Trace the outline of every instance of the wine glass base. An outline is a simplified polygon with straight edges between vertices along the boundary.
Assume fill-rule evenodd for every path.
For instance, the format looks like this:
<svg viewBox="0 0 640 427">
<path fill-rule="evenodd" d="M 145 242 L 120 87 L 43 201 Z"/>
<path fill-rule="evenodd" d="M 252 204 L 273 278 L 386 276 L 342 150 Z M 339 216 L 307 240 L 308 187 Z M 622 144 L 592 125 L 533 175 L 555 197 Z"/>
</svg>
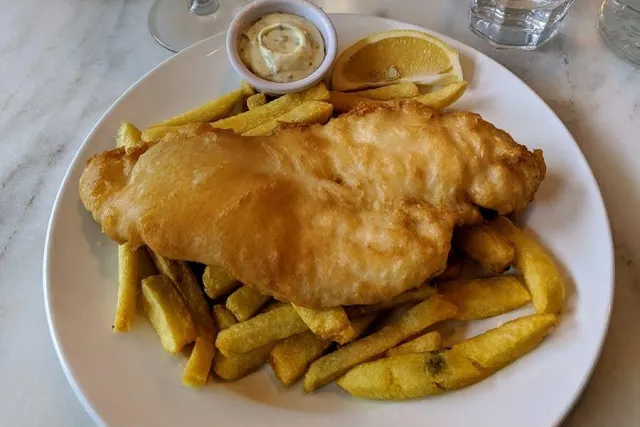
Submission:
<svg viewBox="0 0 640 427">
<path fill-rule="evenodd" d="M 150 33 L 158 43 L 171 51 L 176 52 L 204 39 L 227 30 L 230 23 L 236 14 L 249 2 L 245 0 L 221 1 L 219 7 L 214 13 L 203 16 L 196 15 L 190 12 L 187 1 L 173 0 L 156 0 L 150 10 L 148 20 Z"/>
</svg>

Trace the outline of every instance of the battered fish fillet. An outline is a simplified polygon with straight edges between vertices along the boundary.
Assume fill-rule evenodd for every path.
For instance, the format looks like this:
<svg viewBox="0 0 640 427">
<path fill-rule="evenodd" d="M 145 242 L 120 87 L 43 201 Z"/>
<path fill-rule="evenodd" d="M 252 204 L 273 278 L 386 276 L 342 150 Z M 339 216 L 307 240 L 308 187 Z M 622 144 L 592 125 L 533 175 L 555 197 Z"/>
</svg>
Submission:
<svg viewBox="0 0 640 427">
<path fill-rule="evenodd" d="M 226 131 L 213 131 L 178 142 L 161 142 L 153 146 L 131 150 L 117 149 L 91 157 L 80 179 L 80 199 L 109 237 L 121 243 L 127 241 L 134 246 L 145 244 L 160 254 L 170 258 L 224 266 L 238 280 L 276 298 L 309 307 L 379 303 L 421 283 L 445 269 L 454 226 L 481 222 L 480 207 L 506 214 L 523 209 L 533 197 L 546 171 L 541 151 L 530 152 L 505 133 L 472 113 L 442 113 L 414 102 L 399 102 L 388 105 L 365 105 L 324 125 L 283 129 L 271 137 L 242 137 Z"/>
</svg>

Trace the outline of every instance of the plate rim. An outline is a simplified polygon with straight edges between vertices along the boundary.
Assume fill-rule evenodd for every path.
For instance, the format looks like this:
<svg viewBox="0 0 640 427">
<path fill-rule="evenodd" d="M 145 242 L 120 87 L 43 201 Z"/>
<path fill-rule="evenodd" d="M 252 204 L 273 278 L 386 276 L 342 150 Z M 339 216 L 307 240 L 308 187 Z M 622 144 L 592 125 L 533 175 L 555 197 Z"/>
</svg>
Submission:
<svg viewBox="0 0 640 427">
<path fill-rule="evenodd" d="M 49 256 L 51 249 L 51 237 L 61 204 L 61 196 L 68 183 L 74 166 L 101 124 L 120 103 L 145 80 L 169 63 L 203 44 L 210 43 L 217 38 L 221 38 L 221 45 L 214 50 L 224 49 L 225 31 L 206 38 L 167 58 L 141 76 L 116 99 L 94 124 L 75 153 L 65 172 L 55 197 L 48 222 L 44 245 L 43 266 L 43 297 L 49 333 L 59 362 L 66 379 L 78 400 L 92 420 L 99 426 L 107 425 L 87 399 L 68 365 L 54 325 L 50 302 L 50 272 L 51 268 Z M 615 253 L 610 219 L 601 189 L 590 165 L 576 140 L 555 112 L 526 82 L 499 62 L 470 45 L 454 38 L 422 26 L 394 19 L 370 15 L 353 13 L 328 13 L 329 17 L 340 16 L 349 16 L 384 21 L 394 26 L 410 26 L 419 28 L 445 40 L 453 40 L 471 50 L 476 54 L 516 78 L 526 89 L 557 121 L 576 147 L 594 184 L 599 203 L 604 213 L 605 230 L 608 240 L 609 259 L 608 264 L 610 277 L 606 293 L 608 300 L 602 332 L 597 340 L 597 351 L 591 355 L 588 368 L 564 409 L 557 417 L 552 425 L 557 426 L 563 421 L 575 406 L 592 376 L 603 349 L 604 343 L 610 327 L 615 287 Z"/>
<path fill-rule="evenodd" d="M 214 51 L 224 48 L 224 39 L 227 32 L 221 32 L 200 41 L 167 58 L 141 76 L 119 96 L 116 99 L 94 124 L 78 148 L 65 172 L 55 197 L 48 222 L 44 246 L 43 265 L 43 295 L 48 329 L 57 357 L 65 376 L 75 395 L 92 420 L 99 426 L 107 425 L 93 407 L 86 397 L 68 365 L 57 334 L 54 325 L 50 302 L 50 281 L 49 274 L 50 266 L 49 255 L 51 248 L 51 235 L 61 204 L 61 196 L 72 174 L 72 169 L 85 149 L 100 125 L 113 110 L 132 92 L 145 80 L 167 64 L 179 58 L 182 53 L 194 49 L 201 44 L 209 43 L 216 38 L 222 38 L 222 45 Z"/>
</svg>

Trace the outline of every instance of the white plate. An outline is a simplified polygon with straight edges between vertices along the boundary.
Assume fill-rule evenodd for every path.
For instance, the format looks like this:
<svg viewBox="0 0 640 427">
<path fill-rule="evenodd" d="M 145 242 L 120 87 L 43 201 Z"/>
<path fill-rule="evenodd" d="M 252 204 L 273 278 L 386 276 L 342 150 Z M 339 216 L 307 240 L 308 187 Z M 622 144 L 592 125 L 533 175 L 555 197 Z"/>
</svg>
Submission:
<svg viewBox="0 0 640 427">
<path fill-rule="evenodd" d="M 607 216 L 597 184 L 577 145 L 559 119 L 523 82 L 497 63 L 473 49 L 447 37 L 436 34 L 461 52 L 465 76 L 472 84 L 455 109 L 476 111 L 530 148 L 543 148 L 549 172 L 524 220 L 556 257 L 569 280 L 568 303 L 560 325 L 538 349 L 486 380 L 467 389 L 430 398 L 404 402 L 373 402 L 352 398 L 333 385 L 306 396 L 299 386 L 284 390 L 267 368 L 233 384 L 210 383 L 204 390 L 194 391 L 181 387 L 180 378 L 185 359 L 164 353 L 151 327 L 139 317 L 131 333 L 116 335 L 110 330 L 116 299 L 116 245 L 104 236 L 78 200 L 78 180 L 88 155 L 113 148 L 115 132 L 123 118 L 143 127 L 227 92 L 239 84 L 222 48 L 225 37 L 210 38 L 174 56 L 141 79 L 108 110 L 88 136 L 65 177 L 53 209 L 46 243 L 44 270 L 46 308 L 54 344 L 67 377 L 77 395 L 97 423 L 113 426 L 229 426 L 266 425 L 344 426 L 358 425 L 449 426 L 537 427 L 557 425 L 572 406 L 590 375 L 607 329 L 613 290 L 613 266 L 612 241 Z M 371 33 L 400 28 L 421 28 L 381 18 L 350 15 L 332 15 L 342 48 Z M 461 333 L 474 334 L 531 309 L 475 324 Z"/>
</svg>

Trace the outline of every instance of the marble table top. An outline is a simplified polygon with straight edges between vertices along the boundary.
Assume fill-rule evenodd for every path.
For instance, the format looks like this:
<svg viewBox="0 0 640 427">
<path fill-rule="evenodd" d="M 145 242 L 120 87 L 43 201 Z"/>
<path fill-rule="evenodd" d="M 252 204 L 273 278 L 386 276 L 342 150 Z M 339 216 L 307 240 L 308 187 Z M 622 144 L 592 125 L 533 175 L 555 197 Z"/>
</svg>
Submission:
<svg viewBox="0 0 640 427">
<path fill-rule="evenodd" d="M 47 223 L 56 192 L 68 165 L 91 127 L 118 96 L 149 69 L 172 55 L 152 39 L 147 28 L 147 14 L 152 1 L 102 0 L 12 1 L 0 1 L 0 426 L 89 426 L 93 424 L 72 392 L 57 361 L 47 327 L 42 294 L 42 254 Z M 551 106 L 573 134 L 593 169 L 603 193 L 613 228 L 616 256 L 616 291 L 611 327 L 599 362 L 587 389 L 563 425 L 574 427 L 640 426 L 640 263 L 640 229 L 637 225 L 640 196 L 640 70 L 615 56 L 603 44 L 595 27 L 600 0 L 577 0 L 559 37 L 535 52 L 495 51 L 467 30 L 467 2 L 446 0 L 330 0 L 317 2 L 328 12 L 348 12 L 384 16 L 431 28 L 475 47 L 503 64 L 527 83 Z"/>
</svg>

